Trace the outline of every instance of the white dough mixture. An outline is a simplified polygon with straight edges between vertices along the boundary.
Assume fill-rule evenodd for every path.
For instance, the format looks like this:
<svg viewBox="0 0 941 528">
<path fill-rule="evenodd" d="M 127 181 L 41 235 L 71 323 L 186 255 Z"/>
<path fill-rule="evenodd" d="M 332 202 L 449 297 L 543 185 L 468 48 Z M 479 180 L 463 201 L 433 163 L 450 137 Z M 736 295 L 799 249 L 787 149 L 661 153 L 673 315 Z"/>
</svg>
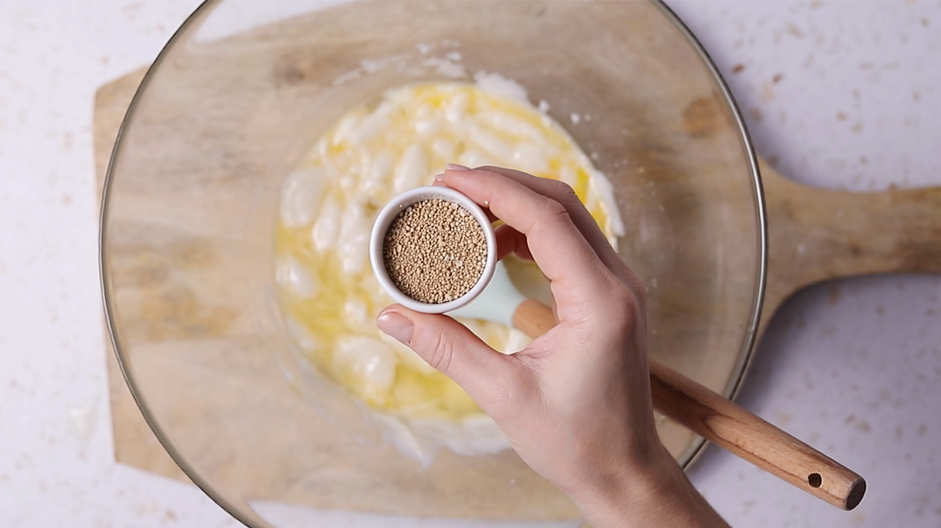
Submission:
<svg viewBox="0 0 941 528">
<path fill-rule="evenodd" d="M 426 184 L 449 163 L 505 166 L 571 184 L 613 244 L 623 231 L 609 183 L 561 127 L 547 115 L 545 102 L 534 108 L 522 87 L 497 75 L 478 75 L 476 84 L 453 82 L 408 85 L 388 90 L 376 101 L 350 110 L 316 142 L 283 184 L 276 240 L 275 270 L 280 302 L 289 332 L 304 355 L 324 374 L 366 405 L 398 450 L 428 465 L 441 446 L 463 455 L 493 453 L 510 447 L 505 437 L 458 385 L 426 364 L 413 351 L 378 332 L 374 323 L 379 310 L 391 303 L 370 272 L 367 253 L 369 232 L 376 214 L 395 194 Z M 524 334 L 495 323 L 465 320 L 464 324 L 495 348 L 509 354 L 524 348 L 529 340 Z M 541 277 L 534 265 L 508 257 L 507 266 L 518 276 Z"/>
</svg>

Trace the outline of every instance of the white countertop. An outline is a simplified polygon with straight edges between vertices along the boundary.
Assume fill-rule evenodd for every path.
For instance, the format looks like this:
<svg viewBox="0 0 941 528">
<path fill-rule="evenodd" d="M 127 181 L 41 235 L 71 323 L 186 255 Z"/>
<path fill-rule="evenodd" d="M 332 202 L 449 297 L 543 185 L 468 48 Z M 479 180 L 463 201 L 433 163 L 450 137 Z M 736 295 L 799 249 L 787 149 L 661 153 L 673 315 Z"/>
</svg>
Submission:
<svg viewBox="0 0 941 528">
<path fill-rule="evenodd" d="M 98 86 L 150 62 L 198 0 L 4 0 L 0 10 L 0 242 L 0 527 L 238 526 L 196 488 L 147 474 L 113 462 L 97 263 L 97 217 L 91 127 L 93 96 Z M 712 446 L 690 473 L 695 483 L 727 519 L 736 526 L 941 526 L 941 276 L 885 276 L 837 281 L 803 291 L 781 308 L 758 350 L 739 402 L 863 474 L 870 484 L 866 499 L 853 513 L 840 512 Z M 808 185 L 864 190 L 941 184 L 941 1 L 742 2 L 668 1 L 699 38 L 724 74 L 744 112 L 757 149 L 784 174 Z"/>
</svg>

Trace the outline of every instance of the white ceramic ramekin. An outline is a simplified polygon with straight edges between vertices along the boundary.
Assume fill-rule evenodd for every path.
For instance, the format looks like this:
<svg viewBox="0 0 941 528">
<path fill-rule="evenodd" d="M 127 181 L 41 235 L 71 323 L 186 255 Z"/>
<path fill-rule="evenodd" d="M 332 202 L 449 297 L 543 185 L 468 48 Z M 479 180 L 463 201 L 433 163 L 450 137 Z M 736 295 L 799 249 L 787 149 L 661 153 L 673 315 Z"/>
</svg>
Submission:
<svg viewBox="0 0 941 528">
<path fill-rule="evenodd" d="M 396 302 L 412 310 L 427 313 L 446 313 L 457 309 L 471 302 L 485 289 L 493 276 L 497 261 L 496 240 L 491 223 L 483 209 L 466 196 L 450 188 L 435 186 L 426 186 L 407 191 L 393 198 L 379 213 L 372 229 L 369 244 L 369 255 L 373 272 L 379 283 L 392 298 Z M 383 251 L 385 235 L 391 224 L 402 210 L 415 203 L 430 199 L 440 199 L 458 204 L 472 214 L 483 230 L 487 246 L 487 258 L 484 269 L 477 283 L 464 295 L 449 302 L 435 304 L 419 302 L 406 295 L 397 288 L 389 276 L 384 264 Z"/>
</svg>

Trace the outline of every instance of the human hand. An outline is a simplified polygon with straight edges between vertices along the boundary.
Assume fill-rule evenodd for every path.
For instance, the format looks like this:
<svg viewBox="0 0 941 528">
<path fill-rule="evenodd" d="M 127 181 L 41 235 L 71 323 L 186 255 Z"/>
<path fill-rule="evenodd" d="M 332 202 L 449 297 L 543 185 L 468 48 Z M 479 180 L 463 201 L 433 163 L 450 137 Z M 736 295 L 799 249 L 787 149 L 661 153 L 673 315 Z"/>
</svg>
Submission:
<svg viewBox="0 0 941 528">
<path fill-rule="evenodd" d="M 618 256 L 570 187 L 563 183 L 493 166 L 469 171 L 451 167 L 435 181 L 463 193 L 505 223 L 496 230 L 500 256 L 513 252 L 521 257 L 534 260 L 549 280 L 559 324 L 511 357 L 495 351 L 451 317 L 418 313 L 395 304 L 381 312 L 377 322 L 380 329 L 410 347 L 427 362 L 456 381 L 499 426 L 523 461 L 569 496 L 596 527 L 641 525 L 708 526 L 724 525 L 693 488 L 657 437 L 652 408 L 646 352 L 646 302 L 643 284 Z M 707 525 L 698 523 L 702 518 L 713 521 Z"/>
</svg>

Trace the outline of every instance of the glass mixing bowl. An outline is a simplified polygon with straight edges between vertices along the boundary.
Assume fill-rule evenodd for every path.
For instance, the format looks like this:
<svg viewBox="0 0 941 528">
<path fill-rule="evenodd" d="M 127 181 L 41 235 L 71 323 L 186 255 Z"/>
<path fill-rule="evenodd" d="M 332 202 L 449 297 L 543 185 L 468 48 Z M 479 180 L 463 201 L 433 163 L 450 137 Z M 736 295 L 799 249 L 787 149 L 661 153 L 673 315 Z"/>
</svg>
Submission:
<svg viewBox="0 0 941 528">
<path fill-rule="evenodd" d="M 743 375 L 753 343 L 763 293 L 766 250 L 763 203 L 756 163 L 739 114 L 715 68 L 694 38 L 662 3 L 638 1 L 284 1 L 230 0 L 203 4 L 172 38 L 144 79 L 119 133 L 105 189 L 101 229 L 101 265 L 109 326 L 125 377 L 150 426 L 181 468 L 218 503 L 247 525 L 283 527 L 327 523 L 351 525 L 355 516 L 367 525 L 412 525 L 418 515 L 434 526 L 467 526 L 454 519 L 474 519 L 474 527 L 536 520 L 546 526 L 578 526 L 579 513 L 555 488 L 531 472 L 511 450 L 475 458 L 444 451 L 425 469 L 390 446 L 352 398 L 329 382 L 297 352 L 285 329 L 273 293 L 273 236 L 282 181 L 310 145 L 345 110 L 397 85 L 443 78 L 431 59 L 458 48 L 465 72 L 496 72 L 525 86 L 532 101 L 548 101 L 550 111 L 610 179 L 627 232 L 619 241 L 621 254 L 649 287 L 649 354 L 712 389 L 731 397 Z M 703 440 L 666 420 L 658 420 L 662 440 L 682 465 L 690 463 Z"/>
</svg>

